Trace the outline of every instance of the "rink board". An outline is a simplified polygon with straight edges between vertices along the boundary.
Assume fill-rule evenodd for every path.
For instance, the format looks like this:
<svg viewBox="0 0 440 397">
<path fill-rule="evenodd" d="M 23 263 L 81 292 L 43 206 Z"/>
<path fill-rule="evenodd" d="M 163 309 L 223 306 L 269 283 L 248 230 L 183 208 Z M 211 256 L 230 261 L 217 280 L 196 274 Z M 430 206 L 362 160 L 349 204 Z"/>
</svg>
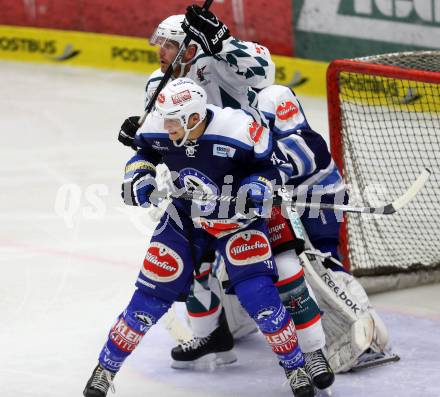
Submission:
<svg viewBox="0 0 440 397">
<path fill-rule="evenodd" d="M 149 44 L 147 40 L 142 38 L 83 32 L 9 26 L 0 25 L 0 59 L 51 64 L 65 64 L 76 66 L 109 69 L 149 74 L 159 67 L 157 49 Z M 325 96 L 325 75 L 327 67 L 327 63 L 274 55 L 273 58 L 276 65 L 276 80 L 278 84 L 289 85 L 298 92 L 306 95 Z"/>
</svg>

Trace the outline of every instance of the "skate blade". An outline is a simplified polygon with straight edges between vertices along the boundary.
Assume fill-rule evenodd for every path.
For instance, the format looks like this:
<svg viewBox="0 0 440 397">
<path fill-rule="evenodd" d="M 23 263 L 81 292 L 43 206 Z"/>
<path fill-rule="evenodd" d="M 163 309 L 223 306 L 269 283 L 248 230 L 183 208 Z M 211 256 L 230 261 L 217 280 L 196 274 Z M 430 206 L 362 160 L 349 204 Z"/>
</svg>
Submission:
<svg viewBox="0 0 440 397">
<path fill-rule="evenodd" d="M 370 361 L 366 361 L 362 363 L 360 363 L 350 370 L 354 372 L 359 371 L 365 369 L 369 369 L 386 365 L 396 362 L 400 360 L 400 356 L 396 355 L 398 354 L 391 353 L 391 354 L 386 356 L 382 358 L 374 359 Z"/>
<path fill-rule="evenodd" d="M 201 369 L 215 367 L 216 365 L 216 353 L 211 353 L 197 359 L 190 361 L 180 361 L 172 360 L 171 367 L 175 369 Z"/>
<path fill-rule="evenodd" d="M 315 396 L 318 397 L 332 397 L 332 389 L 333 388 L 329 387 L 325 389 L 319 389 L 315 387 Z"/>
<path fill-rule="evenodd" d="M 213 371 L 218 366 L 222 366 L 226 365 L 231 364 L 237 361 L 237 357 L 233 351 L 226 351 L 228 352 L 211 353 L 204 356 L 196 360 L 190 361 L 178 361 L 172 360 L 171 367 L 175 369 L 203 370 L 208 370 Z"/>
<path fill-rule="evenodd" d="M 216 353 L 216 364 L 217 366 L 221 366 L 231 364 L 237 361 L 237 357 L 235 353 L 232 350 L 230 351 Z"/>
</svg>

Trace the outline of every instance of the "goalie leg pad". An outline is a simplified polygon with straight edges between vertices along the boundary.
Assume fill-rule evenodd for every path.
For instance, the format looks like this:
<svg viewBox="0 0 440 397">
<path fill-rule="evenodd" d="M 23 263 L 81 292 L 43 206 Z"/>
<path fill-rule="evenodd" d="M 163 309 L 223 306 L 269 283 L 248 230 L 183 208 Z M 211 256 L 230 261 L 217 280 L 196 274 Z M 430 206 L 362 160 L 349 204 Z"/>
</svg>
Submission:
<svg viewBox="0 0 440 397">
<path fill-rule="evenodd" d="M 373 346 L 371 346 L 374 351 L 382 351 L 386 350 L 389 343 L 389 335 L 386 327 L 383 321 L 374 309 L 370 309 L 370 314 L 373 320 L 374 324 Z"/>
<path fill-rule="evenodd" d="M 373 331 L 372 342 L 370 347 L 377 352 L 386 350 L 389 340 L 388 330 L 382 320 L 372 306 L 366 293 L 360 282 L 350 274 L 342 272 L 334 272 L 335 278 L 345 285 L 347 289 L 350 293 L 369 314 L 373 323 Z"/>
<path fill-rule="evenodd" d="M 351 275 L 344 272 L 334 272 L 329 269 L 325 269 L 318 260 L 312 260 L 306 267 L 306 277 L 311 281 L 321 309 L 324 313 L 322 321 L 326 336 L 329 362 L 334 372 L 345 372 L 356 366 L 358 359 L 366 350 L 375 346 L 375 322 L 372 316 L 372 308 L 365 292 L 358 282 Z M 386 331 L 381 330 L 381 335 L 386 335 Z"/>
<path fill-rule="evenodd" d="M 130 302 L 124 312 L 120 314 L 109 333 L 107 341 L 100 354 L 99 361 L 102 367 L 112 372 L 117 372 L 120 368 L 125 360 L 137 346 L 145 334 L 158 320 L 161 316 L 167 312 L 171 305 L 171 303 L 149 295 L 139 289 L 135 291 Z"/>
<path fill-rule="evenodd" d="M 248 313 L 255 321 L 274 352 L 278 357 L 282 366 L 287 369 L 294 369 L 304 366 L 304 357 L 298 344 L 298 340 L 294 324 L 289 314 L 281 302 L 277 290 L 274 286 L 271 278 L 266 276 L 260 276 L 237 283 L 235 287 L 236 293 L 241 303 Z"/>
</svg>

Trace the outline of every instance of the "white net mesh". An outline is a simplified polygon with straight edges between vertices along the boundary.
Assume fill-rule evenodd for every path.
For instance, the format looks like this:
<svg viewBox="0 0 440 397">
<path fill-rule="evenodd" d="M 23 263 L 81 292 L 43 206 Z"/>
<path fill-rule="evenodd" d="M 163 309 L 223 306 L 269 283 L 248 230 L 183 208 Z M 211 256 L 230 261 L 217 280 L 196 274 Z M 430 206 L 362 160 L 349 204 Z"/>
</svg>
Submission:
<svg viewBox="0 0 440 397">
<path fill-rule="evenodd" d="M 420 269 L 431 270 L 440 269 L 440 114 L 440 52 L 420 52 L 383 55 L 358 59 L 363 65 L 374 64 L 393 66 L 407 69 L 431 71 L 425 80 L 419 76 L 413 79 L 409 76 L 401 77 L 397 68 L 393 77 L 369 73 L 368 67 L 361 67 L 362 71 L 339 71 L 339 92 L 329 92 L 329 95 L 337 95 L 341 112 L 341 133 L 343 172 L 346 182 L 361 192 L 364 204 L 377 204 L 373 198 L 378 196 L 364 193 L 380 190 L 379 198 L 383 201 L 392 201 L 404 192 L 426 166 L 434 172 L 426 186 L 410 204 L 392 216 L 381 217 L 352 214 L 347 216 L 348 253 L 351 271 L 358 276 L 384 275 L 413 272 Z"/>
</svg>

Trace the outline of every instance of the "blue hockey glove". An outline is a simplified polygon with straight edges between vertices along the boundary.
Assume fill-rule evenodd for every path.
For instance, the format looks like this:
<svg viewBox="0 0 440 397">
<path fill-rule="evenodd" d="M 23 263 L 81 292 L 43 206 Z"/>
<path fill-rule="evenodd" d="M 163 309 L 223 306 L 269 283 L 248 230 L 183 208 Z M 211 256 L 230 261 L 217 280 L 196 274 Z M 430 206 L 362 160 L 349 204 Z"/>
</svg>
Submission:
<svg viewBox="0 0 440 397">
<path fill-rule="evenodd" d="M 251 176 L 244 179 L 241 183 L 241 187 L 247 190 L 247 199 L 252 203 L 253 207 L 257 210 L 256 213 L 261 217 L 269 217 L 271 212 L 271 204 L 273 196 L 273 190 L 272 183 L 264 177 L 260 176 Z"/>
<path fill-rule="evenodd" d="M 200 45 L 205 53 L 209 55 L 214 55 L 222 51 L 223 45 L 223 41 L 230 37 L 230 32 L 226 25 L 217 18 L 213 13 L 208 10 L 206 10 L 197 5 L 193 5 L 188 7 L 185 15 L 185 19 L 182 25 L 182 28 L 189 37 Z"/>
<path fill-rule="evenodd" d="M 157 189 L 157 185 L 154 177 L 150 174 L 137 174 L 131 179 L 127 180 L 126 179 L 122 185 L 122 196 L 125 204 L 134 206 L 138 206 L 146 208 L 150 206 L 151 204 L 156 205 L 158 204 L 157 197 L 153 200 L 151 198 L 153 192 Z"/>
<path fill-rule="evenodd" d="M 155 180 L 156 171 L 155 170 L 155 165 L 145 159 L 142 155 L 137 154 L 128 161 L 125 170 L 124 181 L 122 185 L 122 190 L 121 194 L 125 204 L 135 206 L 148 207 L 152 204 L 157 205 L 157 193 L 155 199 L 156 200 L 151 200 L 152 193 L 157 189 L 157 184 Z"/>
</svg>

